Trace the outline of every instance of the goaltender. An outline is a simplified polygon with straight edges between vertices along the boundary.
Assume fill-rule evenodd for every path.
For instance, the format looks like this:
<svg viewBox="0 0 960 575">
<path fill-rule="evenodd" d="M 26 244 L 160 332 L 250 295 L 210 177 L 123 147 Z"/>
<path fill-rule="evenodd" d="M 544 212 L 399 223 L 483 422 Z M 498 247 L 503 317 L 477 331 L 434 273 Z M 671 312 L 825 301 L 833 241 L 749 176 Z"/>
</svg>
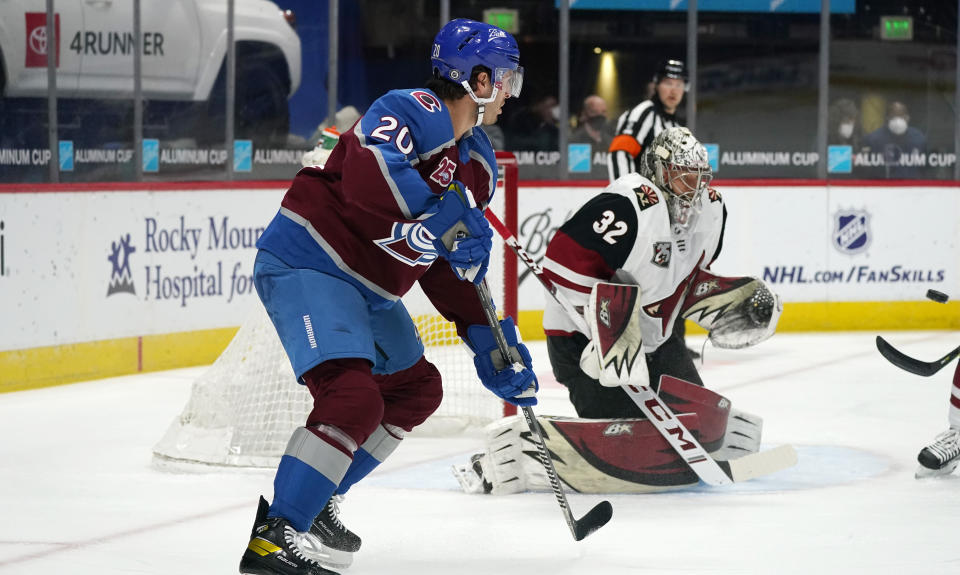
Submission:
<svg viewBox="0 0 960 575">
<path fill-rule="evenodd" d="M 686 127 L 670 127 L 659 134 L 641 158 L 640 173 L 625 174 L 581 207 L 555 234 L 547 247 L 543 263 L 544 275 L 578 309 L 582 309 L 593 334 L 584 332 L 555 300 L 548 298 L 543 321 L 549 356 L 556 379 L 566 387 L 579 418 L 539 417 L 560 478 L 580 492 L 647 492 L 695 484 L 697 477 L 620 386 L 628 382 L 652 387 L 716 460 L 730 460 L 759 450 L 762 418 L 731 408 L 730 400 L 705 388 L 682 338 L 674 334 L 674 322 L 690 319 L 709 331 L 710 342 L 720 348 L 742 348 L 757 344 L 773 335 L 782 308 L 779 298 L 759 279 L 752 277 L 722 277 L 709 270 L 721 251 L 727 214 L 722 197 L 711 185 L 712 174 L 705 149 Z M 488 426 L 486 452 L 474 455 L 469 464 L 454 469 L 465 491 L 507 493 L 548 486 L 524 423 L 518 418 L 507 418 Z"/>
</svg>

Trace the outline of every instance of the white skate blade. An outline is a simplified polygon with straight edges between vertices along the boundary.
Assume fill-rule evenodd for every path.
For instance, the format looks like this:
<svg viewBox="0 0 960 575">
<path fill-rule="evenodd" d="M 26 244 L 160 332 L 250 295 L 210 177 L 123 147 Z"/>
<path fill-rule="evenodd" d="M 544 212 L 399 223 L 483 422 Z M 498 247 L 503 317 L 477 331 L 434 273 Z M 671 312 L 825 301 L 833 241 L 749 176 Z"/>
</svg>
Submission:
<svg viewBox="0 0 960 575">
<path fill-rule="evenodd" d="M 347 568 L 352 564 L 353 556 L 353 552 L 334 549 L 324 545 L 318 537 L 311 533 L 308 532 L 304 533 L 299 533 L 300 537 L 297 545 L 306 557 L 318 563 L 325 568 L 330 569 Z"/>
<path fill-rule="evenodd" d="M 931 469 L 922 465 L 918 466 L 915 476 L 916 479 L 926 479 L 946 476 L 951 474 L 957 467 L 960 463 L 960 459 L 955 459 L 945 464 L 941 469 Z"/>
<path fill-rule="evenodd" d="M 311 558 L 324 567 L 328 569 L 341 569 L 349 567 L 352 563 L 353 557 L 353 552 L 336 550 L 324 547 L 321 553 L 311 555 Z"/>
</svg>

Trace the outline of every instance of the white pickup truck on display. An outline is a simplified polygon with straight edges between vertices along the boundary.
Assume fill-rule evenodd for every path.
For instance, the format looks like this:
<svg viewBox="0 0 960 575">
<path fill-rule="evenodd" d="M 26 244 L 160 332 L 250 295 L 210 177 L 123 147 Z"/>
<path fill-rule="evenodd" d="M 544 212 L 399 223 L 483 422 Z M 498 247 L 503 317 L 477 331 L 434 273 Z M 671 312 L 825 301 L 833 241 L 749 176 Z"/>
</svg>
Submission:
<svg viewBox="0 0 960 575">
<path fill-rule="evenodd" d="M 87 102 L 76 106 L 75 113 L 60 111 L 68 127 L 75 116 L 82 117 L 104 100 L 129 101 L 133 94 L 133 0 L 56 0 L 55 9 L 56 42 L 51 46 L 46 34 L 46 0 L 0 0 L 0 122 L 6 117 L 0 137 L 17 139 L 18 114 L 36 115 L 38 100 L 47 96 L 47 55 L 56 56 L 58 96 L 69 109 L 71 100 Z M 149 105 L 145 117 L 145 133 L 154 130 L 161 137 L 194 137 L 208 142 L 223 141 L 227 37 L 227 0 L 145 0 L 141 1 L 142 65 L 142 93 Z M 290 14 L 268 0 L 235 0 L 236 86 L 237 136 L 282 143 L 289 129 L 288 98 L 297 90 L 301 79 L 301 45 Z"/>
</svg>

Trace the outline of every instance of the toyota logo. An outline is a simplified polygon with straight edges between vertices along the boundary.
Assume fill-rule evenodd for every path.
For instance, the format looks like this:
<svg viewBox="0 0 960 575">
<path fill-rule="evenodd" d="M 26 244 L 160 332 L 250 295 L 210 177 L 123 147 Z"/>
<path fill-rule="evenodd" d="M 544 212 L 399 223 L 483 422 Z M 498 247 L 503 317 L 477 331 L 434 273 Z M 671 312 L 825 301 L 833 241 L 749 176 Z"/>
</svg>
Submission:
<svg viewBox="0 0 960 575">
<path fill-rule="evenodd" d="M 31 30 L 29 37 L 29 45 L 31 50 L 38 54 L 45 55 L 47 54 L 47 42 L 46 27 L 39 26 Z"/>
</svg>

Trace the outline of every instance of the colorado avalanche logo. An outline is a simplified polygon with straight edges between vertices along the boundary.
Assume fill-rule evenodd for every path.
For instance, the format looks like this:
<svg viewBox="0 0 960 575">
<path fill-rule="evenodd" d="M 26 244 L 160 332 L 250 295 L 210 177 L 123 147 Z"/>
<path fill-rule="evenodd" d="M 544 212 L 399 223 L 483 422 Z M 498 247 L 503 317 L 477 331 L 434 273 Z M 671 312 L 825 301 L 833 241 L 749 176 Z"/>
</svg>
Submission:
<svg viewBox="0 0 960 575">
<path fill-rule="evenodd" d="M 429 112 L 433 113 L 442 109 L 442 106 L 436 97 L 432 94 L 426 91 L 419 90 L 410 93 L 410 95 L 415 98 L 420 105 Z M 451 76 L 453 76 L 453 71 L 451 71 Z"/>
<path fill-rule="evenodd" d="M 397 223 L 393 225 L 390 237 L 375 240 L 375 243 L 392 257 L 410 266 L 415 266 L 419 265 L 428 266 L 437 259 L 437 255 L 430 238 L 420 223 Z"/>
<path fill-rule="evenodd" d="M 840 211 L 835 214 L 834 221 L 834 228 L 832 242 L 835 248 L 846 254 L 854 254 L 865 251 L 869 246 L 872 238 L 869 228 L 869 214 L 865 211 Z"/>
</svg>

